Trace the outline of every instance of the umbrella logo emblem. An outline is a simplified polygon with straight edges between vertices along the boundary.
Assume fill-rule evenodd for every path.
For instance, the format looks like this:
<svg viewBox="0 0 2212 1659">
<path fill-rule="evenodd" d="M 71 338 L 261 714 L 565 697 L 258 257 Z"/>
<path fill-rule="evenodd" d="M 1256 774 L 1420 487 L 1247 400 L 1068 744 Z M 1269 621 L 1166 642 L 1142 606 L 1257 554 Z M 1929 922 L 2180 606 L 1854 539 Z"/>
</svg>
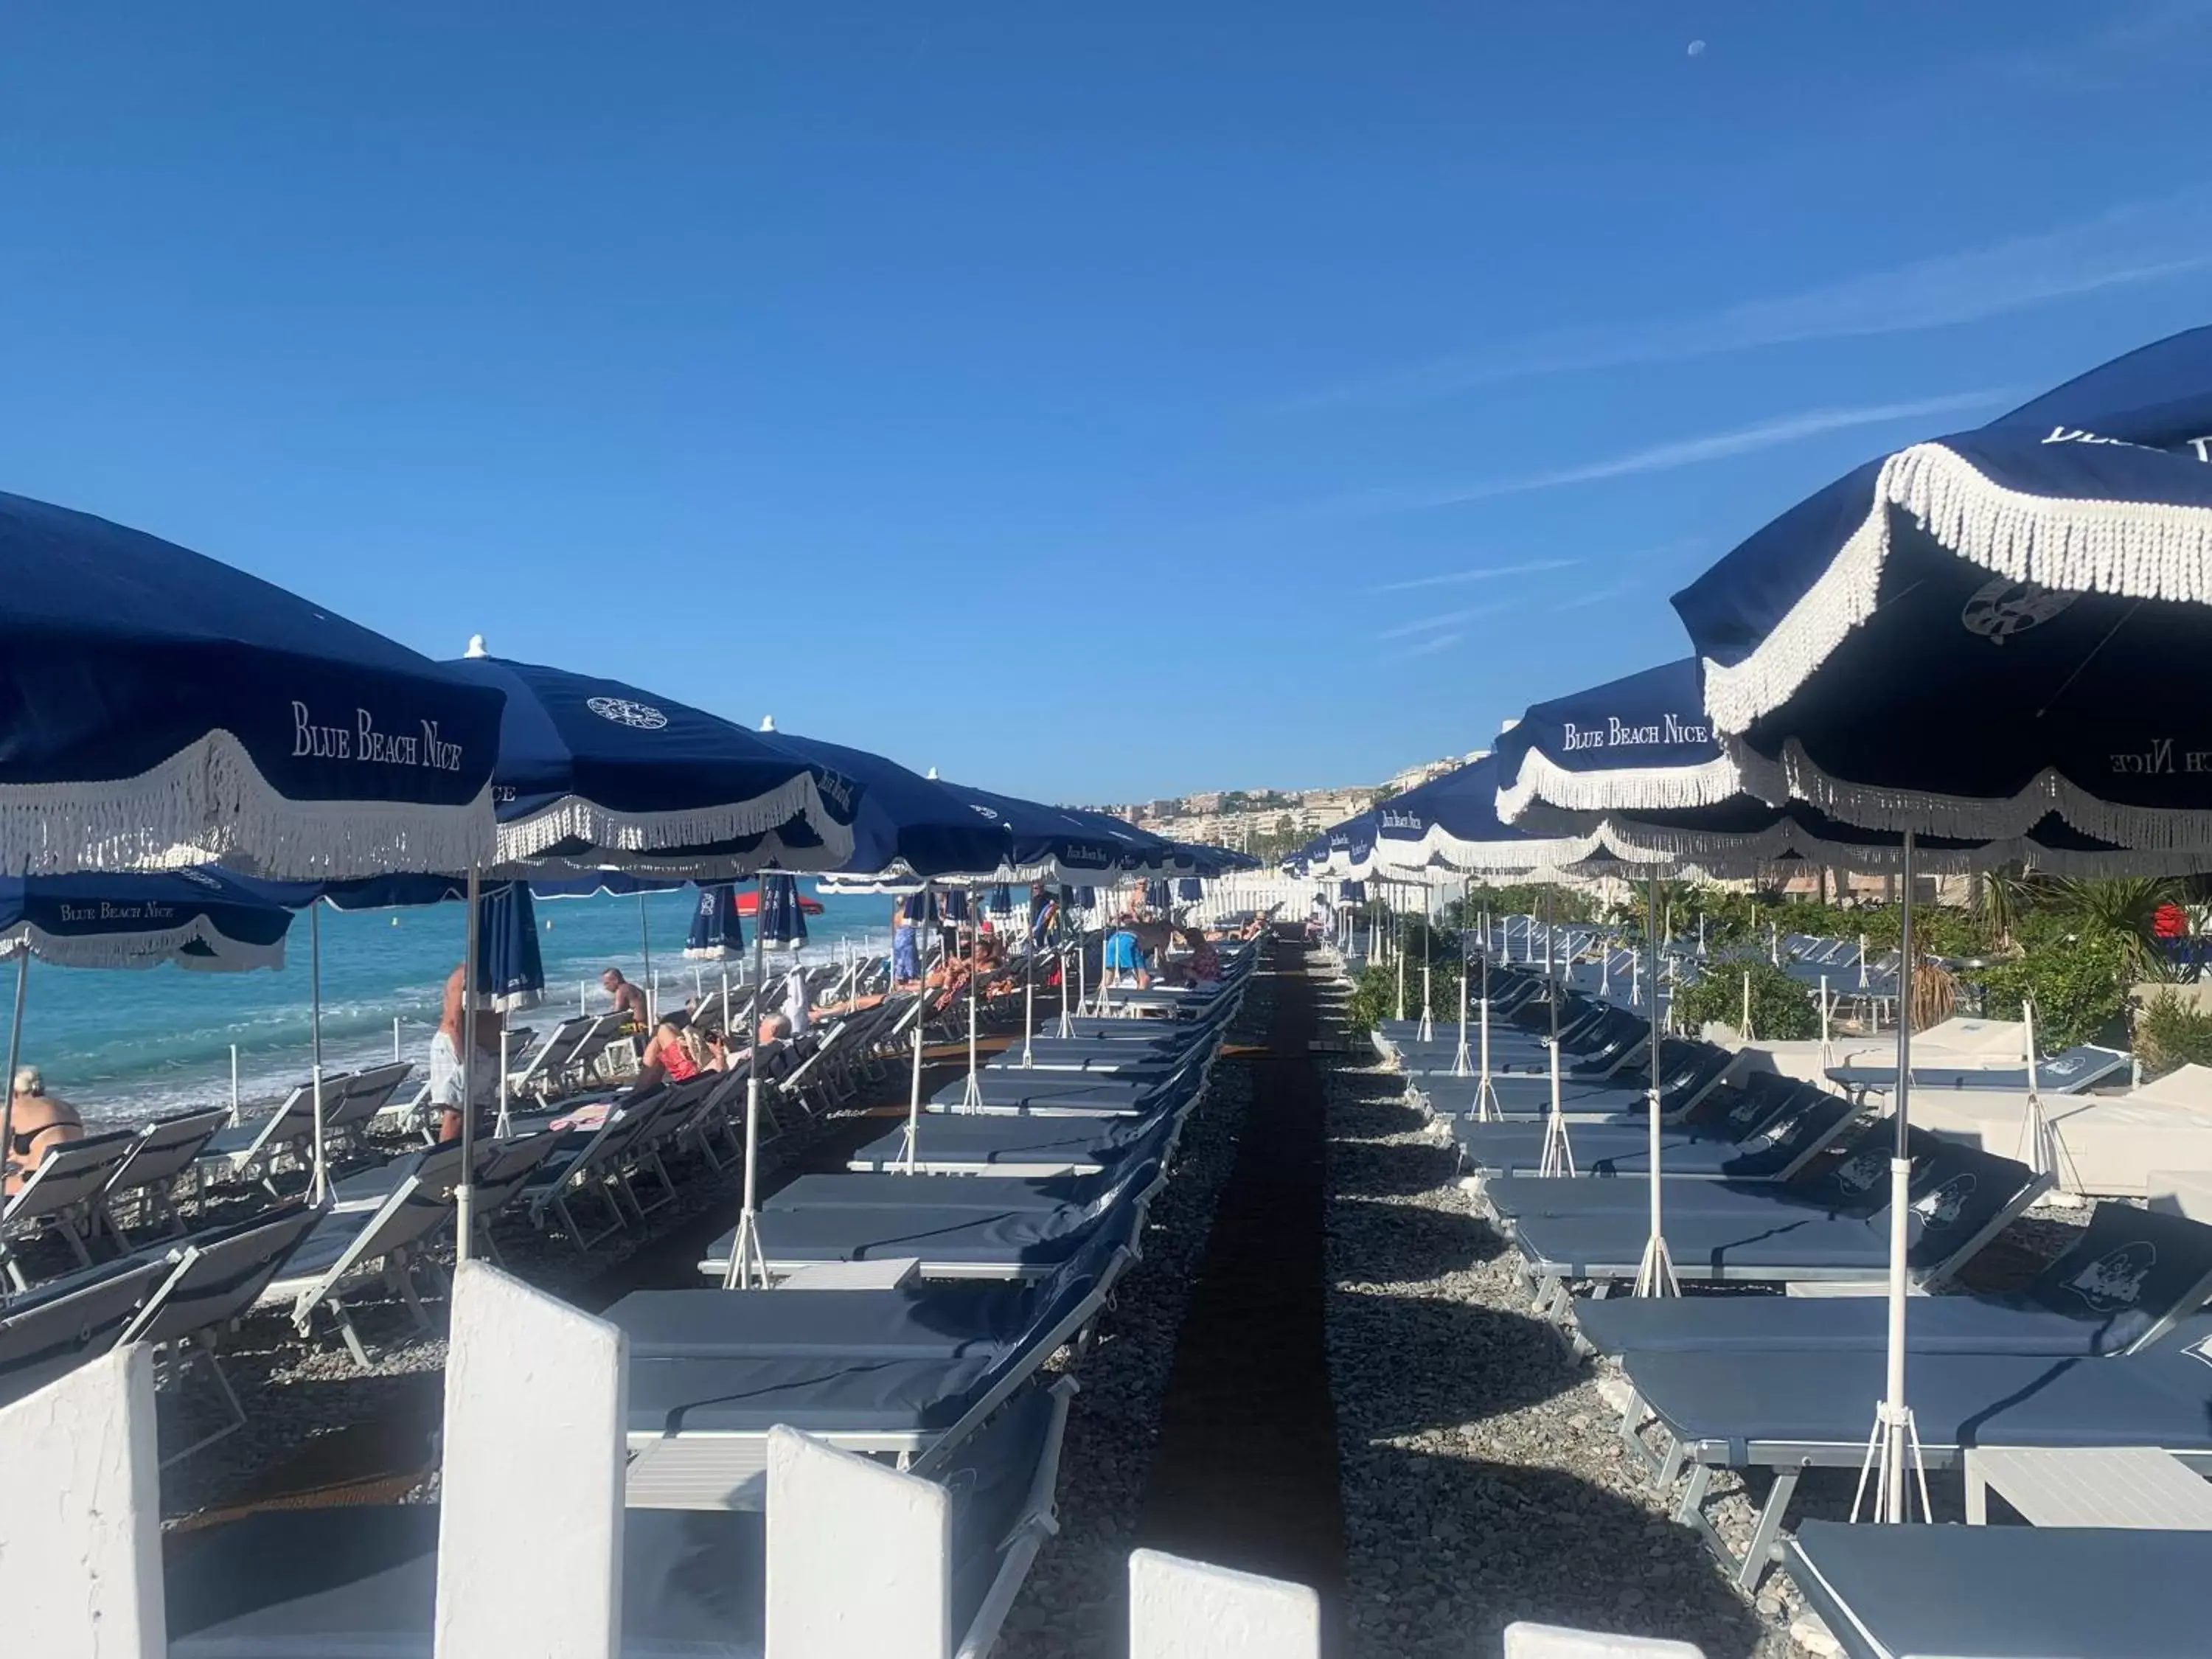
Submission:
<svg viewBox="0 0 2212 1659">
<path fill-rule="evenodd" d="M 648 704 L 629 699 L 601 696 L 587 699 L 586 706 L 592 712 L 610 721 L 640 730 L 659 730 L 668 726 L 668 718 L 663 711 Z"/>
<path fill-rule="evenodd" d="M 1856 1194 L 1869 1190 L 1880 1178 L 1887 1165 L 1886 1156 L 1878 1149 L 1866 1149 L 1860 1152 L 1834 1171 L 1834 1178 L 1838 1188 L 1846 1193 Z"/>
<path fill-rule="evenodd" d="M 2011 637 L 2055 618 L 2070 607 L 2078 595 L 2049 590 L 2039 583 L 1998 578 L 1984 584 L 1969 599 L 1961 611 L 1961 623 L 1967 631 L 1987 638 L 2000 646 Z"/>
<path fill-rule="evenodd" d="M 2142 1285 L 2157 1260 L 2155 1248 L 2148 1242 L 2136 1241 L 2106 1254 L 2069 1281 L 2067 1287 L 2077 1293 L 2094 1311 L 2108 1312 L 2134 1306 L 2140 1298 Z"/>
</svg>

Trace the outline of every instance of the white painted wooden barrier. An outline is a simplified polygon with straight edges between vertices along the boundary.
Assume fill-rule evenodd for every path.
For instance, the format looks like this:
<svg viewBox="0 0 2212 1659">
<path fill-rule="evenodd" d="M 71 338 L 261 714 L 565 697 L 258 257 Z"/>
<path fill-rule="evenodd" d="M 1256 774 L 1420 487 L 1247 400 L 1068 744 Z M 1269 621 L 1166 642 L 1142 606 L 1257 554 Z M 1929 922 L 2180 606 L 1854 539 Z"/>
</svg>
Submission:
<svg viewBox="0 0 2212 1659">
<path fill-rule="evenodd" d="M 627 1360 L 622 1333 L 480 1261 L 467 1261 L 457 1267 L 446 1383 L 435 1638 L 438 1659 L 479 1659 L 489 1654 L 529 1654 L 535 1659 L 608 1659 L 619 1650 Z"/>
<path fill-rule="evenodd" d="M 764 1659 L 945 1659 L 951 1651 L 951 1498 L 945 1488 L 852 1454 L 838 1451 L 788 1429 L 777 1428 L 769 1436 L 768 1475 Z"/>
<path fill-rule="evenodd" d="M 41 1659 L 161 1659 L 167 1654 L 159 1532 L 158 1458 L 151 1356 L 136 1347 L 94 1361 L 0 1411 L 0 1651 Z"/>
<path fill-rule="evenodd" d="M 1185 1559 L 1152 1550 L 1138 1550 L 1130 1558 L 1130 1659 L 1317 1659 L 1320 1650 L 1319 1598 L 1309 1587 Z"/>
<path fill-rule="evenodd" d="M 1504 1636 L 1504 1659 L 1703 1659 L 1702 1650 L 1694 1644 L 1664 1639 L 1603 1634 L 1524 1621 L 1508 1625 Z"/>
</svg>

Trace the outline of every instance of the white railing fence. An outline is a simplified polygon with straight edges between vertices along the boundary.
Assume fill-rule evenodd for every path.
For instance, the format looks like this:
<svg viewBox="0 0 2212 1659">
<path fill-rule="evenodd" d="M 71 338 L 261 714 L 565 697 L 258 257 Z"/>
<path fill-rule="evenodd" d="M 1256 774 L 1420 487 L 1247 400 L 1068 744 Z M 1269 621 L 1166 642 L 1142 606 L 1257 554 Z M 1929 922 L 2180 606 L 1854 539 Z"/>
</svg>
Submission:
<svg viewBox="0 0 2212 1659">
<path fill-rule="evenodd" d="M 538 1659 L 614 1659 L 621 1631 L 626 1356 L 620 1332 L 481 1262 L 467 1262 L 458 1272 L 447 1378 L 434 1651 L 443 1659 L 525 1652 Z M 53 1659 L 166 1659 L 153 1373 L 148 1352 L 131 1347 L 90 1363 L 0 1412 L 0 1612 L 7 1651 Z M 951 1496 L 944 1487 L 779 1429 L 769 1449 L 764 1659 L 953 1659 Z M 1130 1659 L 1316 1659 L 1320 1648 L 1320 1605 L 1310 1589 L 1141 1550 L 1130 1558 Z M 1692 1646 L 1520 1625 L 1506 1631 L 1506 1659 L 1698 1659 Z"/>
</svg>

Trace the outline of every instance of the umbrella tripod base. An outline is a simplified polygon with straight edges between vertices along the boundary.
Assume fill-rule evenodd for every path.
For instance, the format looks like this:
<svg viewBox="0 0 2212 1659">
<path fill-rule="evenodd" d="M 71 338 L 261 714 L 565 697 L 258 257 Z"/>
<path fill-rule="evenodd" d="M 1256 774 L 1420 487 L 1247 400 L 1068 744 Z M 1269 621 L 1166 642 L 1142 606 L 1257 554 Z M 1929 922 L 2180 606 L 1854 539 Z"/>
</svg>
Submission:
<svg viewBox="0 0 2212 1659">
<path fill-rule="evenodd" d="M 1663 1235 L 1655 1233 L 1646 1247 L 1635 1285 L 1634 1294 L 1640 1297 L 1680 1297 L 1681 1291 Z"/>
<path fill-rule="evenodd" d="M 1908 1407 L 1893 1407 L 1887 1401 L 1879 1403 L 1850 1517 L 1851 1521 L 1895 1523 L 1932 1521 L 1924 1463 L 1912 1413 Z M 1918 1515 L 1913 1513 L 1913 1498 L 1917 1492 Z M 1865 1504 L 1871 1488 L 1872 1504 Z"/>
<path fill-rule="evenodd" d="M 1476 1095 L 1474 1115 L 1478 1121 L 1503 1121 L 1502 1104 L 1488 1074 L 1485 1073 L 1480 1080 Z"/>
<path fill-rule="evenodd" d="M 1432 1042 L 1434 1038 L 1434 1024 L 1432 1018 L 1429 1011 L 1425 1008 L 1419 1028 L 1419 1039 L 1424 1042 Z"/>
<path fill-rule="evenodd" d="M 1554 1114 L 1547 1119 L 1546 1133 L 1540 1166 L 1540 1176 L 1547 1178 L 1574 1176 L 1576 1171 L 1565 1116 Z"/>
<path fill-rule="evenodd" d="M 731 1264 L 725 1279 L 725 1289 L 768 1289 L 770 1284 L 761 1242 L 757 1212 L 750 1208 L 742 1211 L 732 1246 Z"/>
<path fill-rule="evenodd" d="M 978 1073 L 971 1069 L 967 1078 L 959 1109 L 969 1112 L 980 1111 L 984 1104 Z"/>
</svg>

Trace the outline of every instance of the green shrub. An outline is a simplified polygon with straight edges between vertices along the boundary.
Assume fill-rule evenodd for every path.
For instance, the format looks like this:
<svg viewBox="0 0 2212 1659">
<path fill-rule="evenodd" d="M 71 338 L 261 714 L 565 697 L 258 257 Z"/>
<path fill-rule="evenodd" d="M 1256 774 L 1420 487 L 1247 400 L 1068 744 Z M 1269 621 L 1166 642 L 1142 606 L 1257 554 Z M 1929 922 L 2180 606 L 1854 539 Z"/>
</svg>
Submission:
<svg viewBox="0 0 2212 1659">
<path fill-rule="evenodd" d="M 1753 1033 L 1759 1039 L 1778 1041 L 1808 1038 L 1819 1036 L 1819 1013 L 1807 988 L 1767 959 L 1747 957 L 1714 963 L 1697 982 L 1678 991 L 1672 1006 L 1676 1025 L 1694 1032 L 1709 1021 L 1735 1028 L 1742 1022 L 1743 977 L 1748 972 L 1752 983 L 1752 1016 Z"/>
<path fill-rule="evenodd" d="M 2065 933 L 2050 921 L 2038 917 L 2040 925 L 2021 929 L 2023 954 L 1978 971 L 1977 975 L 1984 990 L 1984 1011 L 1990 1018 L 2020 1019 L 2024 1001 L 2033 1000 L 2039 1046 L 2047 1052 L 2085 1042 L 2121 1040 L 2131 976 L 2130 944 L 2116 933 L 2099 928 Z"/>
<path fill-rule="evenodd" d="M 2162 991 L 2156 995 L 2139 1013 L 2135 1024 L 2136 1048 L 2148 1077 L 2162 1076 L 2185 1063 L 2212 1066 L 2212 1014 L 2185 1002 L 2173 991 Z"/>
</svg>

